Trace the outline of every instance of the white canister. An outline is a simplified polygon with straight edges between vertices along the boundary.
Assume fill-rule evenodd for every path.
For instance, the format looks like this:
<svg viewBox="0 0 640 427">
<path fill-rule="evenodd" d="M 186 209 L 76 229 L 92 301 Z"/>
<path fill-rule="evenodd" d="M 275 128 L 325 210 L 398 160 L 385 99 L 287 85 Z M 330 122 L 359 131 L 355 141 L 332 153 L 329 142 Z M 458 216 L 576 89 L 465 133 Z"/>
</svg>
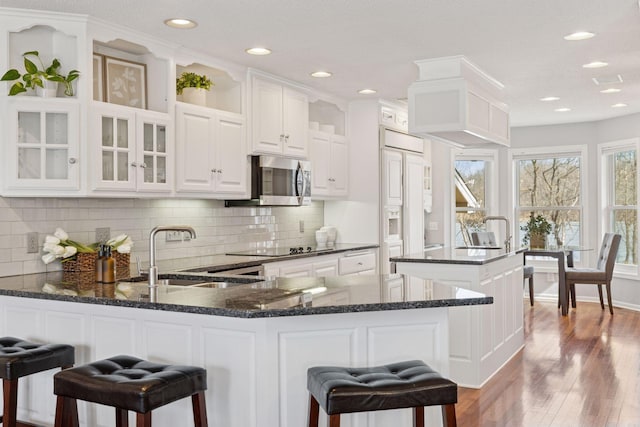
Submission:
<svg viewBox="0 0 640 427">
<path fill-rule="evenodd" d="M 334 246 L 337 236 L 337 231 L 336 227 L 332 226 L 322 226 L 320 230 L 326 231 L 328 239 L 327 240 L 327 244 L 330 246 Z"/>
<path fill-rule="evenodd" d="M 327 246 L 328 237 L 328 233 L 326 231 L 322 230 L 317 230 L 315 234 L 316 238 L 316 244 L 318 248 L 323 248 Z"/>
</svg>

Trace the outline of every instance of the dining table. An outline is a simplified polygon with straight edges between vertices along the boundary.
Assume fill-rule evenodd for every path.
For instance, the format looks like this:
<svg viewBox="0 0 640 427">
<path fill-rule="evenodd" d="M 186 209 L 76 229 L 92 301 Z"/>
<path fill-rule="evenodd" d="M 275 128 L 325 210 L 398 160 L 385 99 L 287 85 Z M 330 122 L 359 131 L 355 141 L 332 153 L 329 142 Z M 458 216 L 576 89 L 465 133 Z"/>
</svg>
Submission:
<svg viewBox="0 0 640 427">
<path fill-rule="evenodd" d="M 527 256 L 546 257 L 557 259 L 558 271 L 558 290 L 559 294 L 558 303 L 559 307 L 563 316 L 567 316 L 569 307 L 569 290 L 566 285 L 565 276 L 566 268 L 570 268 L 574 267 L 574 252 L 588 251 L 592 250 L 591 248 L 577 247 L 561 247 L 553 249 L 545 248 L 529 248 L 523 251 L 524 261 L 525 265 Z M 575 305 L 575 296 L 572 297 Z"/>
</svg>

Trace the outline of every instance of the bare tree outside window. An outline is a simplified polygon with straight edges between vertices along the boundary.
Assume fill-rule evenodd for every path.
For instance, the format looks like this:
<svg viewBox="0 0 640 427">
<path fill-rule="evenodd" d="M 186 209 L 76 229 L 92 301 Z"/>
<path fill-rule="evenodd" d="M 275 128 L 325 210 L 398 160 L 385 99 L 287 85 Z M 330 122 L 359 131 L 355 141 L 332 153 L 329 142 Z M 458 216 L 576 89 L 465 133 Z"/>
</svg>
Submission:
<svg viewBox="0 0 640 427">
<path fill-rule="evenodd" d="M 468 246 L 472 244 L 471 240 L 470 233 L 474 231 L 484 230 L 485 226 L 482 221 L 487 214 L 486 209 L 486 187 L 487 161 L 481 160 L 456 160 L 454 177 L 455 185 L 456 221 L 456 246 Z"/>
<path fill-rule="evenodd" d="M 637 159 L 635 150 L 615 152 L 611 156 L 612 163 L 611 167 L 610 182 L 612 186 L 610 201 L 610 226 L 614 232 L 622 236 L 621 243 L 617 258 L 617 263 L 637 265 L 637 190 L 636 186 L 637 180 Z"/>
<path fill-rule="evenodd" d="M 545 158 L 517 160 L 518 176 L 518 197 L 519 223 L 522 227 L 528 220 L 531 215 L 542 215 L 552 224 L 551 243 L 557 247 L 568 246 L 580 246 L 582 217 L 581 204 L 581 179 L 580 174 L 581 162 L 579 157 L 551 157 Z M 521 244 L 524 233 L 518 230 Z"/>
</svg>

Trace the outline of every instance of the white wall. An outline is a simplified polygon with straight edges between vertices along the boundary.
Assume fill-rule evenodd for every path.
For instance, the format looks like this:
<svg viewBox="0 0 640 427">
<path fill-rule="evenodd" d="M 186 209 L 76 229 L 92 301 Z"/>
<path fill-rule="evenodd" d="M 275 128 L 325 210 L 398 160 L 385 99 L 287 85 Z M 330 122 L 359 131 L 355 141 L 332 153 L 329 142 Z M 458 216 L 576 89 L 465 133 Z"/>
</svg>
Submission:
<svg viewBox="0 0 640 427">
<path fill-rule="evenodd" d="M 138 255 L 144 267 L 148 267 L 148 236 L 152 228 L 158 225 L 184 224 L 194 226 L 198 238 L 189 242 L 166 242 L 162 232 L 157 237 L 158 258 L 161 270 L 206 265 L 212 257 L 232 250 L 237 251 L 272 245 L 285 246 L 300 246 L 315 242 L 315 231 L 323 225 L 323 202 L 315 202 L 309 207 L 224 208 L 224 201 L 165 199 L 150 200 L 144 199 L 102 199 L 0 198 L 0 276 L 27 274 L 61 269 L 57 261 L 46 266 L 40 259 L 41 254 L 26 254 L 26 232 L 38 231 L 41 246 L 46 235 L 54 232 L 56 227 L 60 227 L 69 233 L 71 239 L 87 244 L 95 242 L 95 229 L 99 227 L 110 227 L 112 237 L 122 233 L 130 235 L 134 241 L 132 262 Z M 305 231 L 300 233 L 299 220 L 304 220 Z"/>
</svg>

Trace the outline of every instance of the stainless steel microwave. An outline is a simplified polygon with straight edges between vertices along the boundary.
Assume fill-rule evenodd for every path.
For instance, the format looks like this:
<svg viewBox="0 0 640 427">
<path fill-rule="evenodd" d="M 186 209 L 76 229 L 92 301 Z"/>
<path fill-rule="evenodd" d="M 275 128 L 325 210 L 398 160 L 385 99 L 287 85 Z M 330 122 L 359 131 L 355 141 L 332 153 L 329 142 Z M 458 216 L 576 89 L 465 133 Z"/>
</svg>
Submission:
<svg viewBox="0 0 640 427">
<path fill-rule="evenodd" d="M 245 206 L 249 205 L 268 206 L 305 206 L 311 204 L 311 166 L 309 161 L 273 156 L 251 156 L 251 200 L 229 200 L 225 201 L 225 206 Z"/>
</svg>

